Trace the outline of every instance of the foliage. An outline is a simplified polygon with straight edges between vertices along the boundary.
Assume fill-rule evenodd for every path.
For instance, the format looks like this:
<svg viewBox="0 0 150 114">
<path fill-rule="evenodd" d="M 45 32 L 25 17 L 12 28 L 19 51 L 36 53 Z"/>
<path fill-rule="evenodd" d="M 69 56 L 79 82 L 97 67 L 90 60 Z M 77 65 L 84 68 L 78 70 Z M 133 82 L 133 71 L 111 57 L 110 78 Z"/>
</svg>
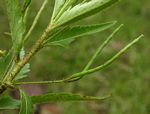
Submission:
<svg viewBox="0 0 150 114">
<path fill-rule="evenodd" d="M 104 24 L 91 25 L 83 26 L 75 26 L 70 24 L 75 22 L 99 12 L 117 2 L 119 0 L 93 0 L 85 2 L 76 3 L 76 0 L 70 1 L 72 0 L 62 0 L 61 2 L 56 0 L 55 5 L 54 12 L 51 20 L 47 27 L 40 38 L 33 45 L 30 51 L 25 52 L 22 54 L 24 50 L 23 48 L 27 42 L 26 42 L 35 26 L 36 25 L 41 13 L 47 2 L 47 0 L 45 0 L 33 23 L 26 35 L 25 32 L 25 25 L 26 21 L 24 16 L 28 14 L 27 10 L 30 5 L 31 1 L 27 0 L 24 4 L 21 11 L 19 4 L 19 0 L 5 0 L 10 24 L 10 28 L 13 45 L 9 52 L 6 55 L 1 52 L 0 67 L 1 71 L 0 74 L 1 80 L 0 93 L 2 93 L 9 88 L 17 89 L 18 91 L 18 86 L 24 84 L 44 84 L 59 83 L 63 83 L 67 84 L 67 83 L 76 81 L 80 79 L 84 76 L 88 74 L 93 73 L 102 69 L 108 66 L 124 53 L 128 49 L 140 39 L 143 35 L 140 36 L 134 40 L 130 43 L 124 48 L 111 58 L 103 64 L 98 66 L 94 68 L 90 68 L 92 64 L 96 58 L 101 52 L 106 45 L 107 45 L 114 35 L 120 28 L 120 26 L 112 33 L 98 49 L 90 61 L 85 67 L 83 71 L 74 74 L 64 79 L 60 80 L 49 81 L 31 82 L 21 82 L 18 80 L 26 77 L 28 75 L 23 75 L 29 72 L 29 62 L 32 57 L 40 50 L 44 49 L 44 47 L 54 45 L 61 45 L 65 46 L 68 45 L 78 37 L 80 37 L 98 32 L 103 31 L 111 27 L 115 22 L 108 22 Z M 72 100 L 97 100 L 101 99 L 101 97 L 95 97 L 83 96 L 71 94 L 52 94 L 44 95 L 38 98 L 34 97 L 30 97 L 22 90 L 20 90 L 21 99 L 21 105 L 20 114 L 31 114 L 33 107 L 31 99 L 34 98 L 33 103 L 37 103 L 41 99 L 40 103 L 42 102 L 55 101 L 55 99 L 59 101 Z M 11 98 L 9 102 L 13 102 Z M 14 99 L 14 104 L 16 102 Z M 102 97 L 103 98 L 108 98 L 106 97 Z"/>
</svg>

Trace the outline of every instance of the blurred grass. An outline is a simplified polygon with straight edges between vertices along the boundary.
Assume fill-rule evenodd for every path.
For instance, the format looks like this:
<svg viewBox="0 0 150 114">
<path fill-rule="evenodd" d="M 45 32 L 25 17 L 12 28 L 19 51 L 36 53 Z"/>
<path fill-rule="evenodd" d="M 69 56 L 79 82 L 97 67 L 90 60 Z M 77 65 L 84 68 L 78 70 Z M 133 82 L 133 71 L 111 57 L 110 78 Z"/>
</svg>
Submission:
<svg viewBox="0 0 150 114">
<path fill-rule="evenodd" d="M 149 58 L 150 48 L 149 44 L 150 42 L 150 1 L 148 0 L 138 0 L 134 1 L 128 0 L 124 0 L 107 10 L 101 13 L 81 21 L 75 24 L 85 24 L 100 23 L 113 20 L 117 20 L 119 26 L 122 22 L 125 26 L 104 51 L 102 55 L 98 57 L 93 67 L 101 64 L 113 55 L 123 47 L 134 38 L 143 33 L 145 36 L 138 44 L 134 46 L 127 52 L 118 60 L 106 69 L 102 71 L 92 74 L 78 82 L 71 84 L 66 85 L 62 84 L 54 85 L 49 85 L 47 88 L 47 92 L 71 91 L 76 93 L 78 92 L 83 94 L 92 95 L 103 95 L 107 94 L 111 92 L 113 97 L 103 102 L 88 102 L 84 103 L 80 102 L 63 103 L 57 103 L 58 107 L 62 107 L 64 114 L 150 114 L 150 94 L 149 90 L 150 82 L 150 56 Z M 29 78 L 33 80 L 47 80 L 60 79 L 68 75 L 82 70 L 98 46 L 100 42 L 104 41 L 105 39 L 112 31 L 116 26 L 104 32 L 78 39 L 70 45 L 68 49 L 57 47 L 53 47 L 45 49 L 44 51 L 37 54 L 32 61 L 32 71 Z M 0 1 L 0 48 L 2 49 L 9 48 L 11 44 L 9 36 L 5 36 L 3 33 L 9 30 L 8 26 L 8 22 L 3 1 Z M 49 21 L 53 7 L 54 2 L 53 1 L 49 3 L 41 17 L 41 18 L 28 43 L 27 47 L 30 47 L 32 44 L 42 32 L 46 26 Z M 29 12 L 29 15 L 28 22 L 29 20 L 28 29 L 31 24 L 33 19 L 37 12 L 42 2 L 43 1 L 33 1 L 31 8 Z"/>
</svg>

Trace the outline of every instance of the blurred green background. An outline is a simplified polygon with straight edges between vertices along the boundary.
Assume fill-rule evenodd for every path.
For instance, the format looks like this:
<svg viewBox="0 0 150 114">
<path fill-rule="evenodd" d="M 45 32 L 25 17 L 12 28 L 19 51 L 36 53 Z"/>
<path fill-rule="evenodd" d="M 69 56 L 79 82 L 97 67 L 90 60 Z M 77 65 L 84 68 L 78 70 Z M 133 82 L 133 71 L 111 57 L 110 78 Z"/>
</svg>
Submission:
<svg viewBox="0 0 150 114">
<path fill-rule="evenodd" d="M 112 93 L 112 97 L 106 100 L 99 102 L 74 102 L 58 103 L 54 103 L 49 106 L 51 110 L 46 112 L 42 111 L 42 107 L 41 110 L 41 114 L 150 114 L 150 90 L 149 92 L 150 84 L 150 0 L 122 0 L 121 2 L 110 8 L 94 16 L 85 19 L 74 24 L 89 24 L 100 23 L 114 20 L 118 21 L 117 25 L 110 29 L 106 31 L 82 38 L 79 38 L 75 41 L 67 48 L 55 47 L 47 48 L 40 52 L 32 59 L 31 63 L 31 67 L 32 71 L 29 75 L 29 78 L 25 80 L 48 80 L 61 79 L 66 76 L 82 70 L 96 49 L 115 28 L 118 25 L 123 23 L 125 25 L 120 31 L 114 38 L 112 42 L 107 47 L 104 51 L 102 55 L 98 57 L 96 61 L 92 67 L 99 65 L 103 63 L 117 52 L 128 43 L 139 35 L 144 33 L 145 37 L 136 45 L 135 45 L 114 63 L 104 70 L 94 73 L 77 82 L 70 84 L 58 84 L 40 87 L 44 93 L 49 92 L 67 92 L 80 93 L 86 95 L 102 96 L 107 94 Z M 50 1 L 43 13 L 35 29 L 32 34 L 28 43 L 26 46 L 28 51 L 29 48 L 37 38 L 41 35 L 43 31 L 50 19 L 54 4 L 54 0 Z M 4 35 L 4 32 L 9 32 L 8 20 L 7 17 L 4 2 L 1 0 L 0 3 L 0 49 L 9 49 L 11 45 L 11 40 L 9 36 Z M 42 1 L 38 0 L 33 0 L 29 13 L 28 20 L 28 28 L 29 28 L 37 12 L 41 5 Z"/>
</svg>

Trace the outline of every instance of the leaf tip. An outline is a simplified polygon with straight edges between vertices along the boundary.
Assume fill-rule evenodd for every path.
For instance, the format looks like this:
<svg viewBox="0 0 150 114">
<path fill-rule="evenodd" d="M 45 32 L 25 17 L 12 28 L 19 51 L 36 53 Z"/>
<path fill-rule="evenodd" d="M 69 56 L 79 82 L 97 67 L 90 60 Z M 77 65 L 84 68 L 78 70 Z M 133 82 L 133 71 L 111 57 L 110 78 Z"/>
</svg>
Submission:
<svg viewBox="0 0 150 114">
<path fill-rule="evenodd" d="M 142 34 L 134 40 L 136 41 L 134 42 L 137 42 L 142 38 L 145 36 Z"/>
</svg>

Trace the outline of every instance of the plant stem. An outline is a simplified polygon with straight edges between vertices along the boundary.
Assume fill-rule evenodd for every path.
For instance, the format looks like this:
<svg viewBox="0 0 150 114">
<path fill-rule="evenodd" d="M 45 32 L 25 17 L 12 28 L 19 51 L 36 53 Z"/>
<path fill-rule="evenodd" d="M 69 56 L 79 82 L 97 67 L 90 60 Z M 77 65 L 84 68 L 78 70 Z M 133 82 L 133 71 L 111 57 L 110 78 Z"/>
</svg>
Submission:
<svg viewBox="0 0 150 114">
<path fill-rule="evenodd" d="M 43 4 L 42 5 L 35 18 L 31 26 L 24 39 L 24 41 L 27 41 L 32 32 L 36 25 L 41 15 L 41 14 L 48 2 L 48 0 L 44 0 Z"/>
<path fill-rule="evenodd" d="M 35 84 L 48 84 L 57 83 L 61 83 L 65 81 L 63 80 L 55 80 L 57 81 L 53 80 L 55 81 L 44 81 L 30 82 L 17 82 L 13 84 L 18 85 L 22 85 Z"/>
<path fill-rule="evenodd" d="M 53 28 L 53 26 L 52 28 L 49 24 L 45 31 L 39 39 L 31 49 L 29 53 L 22 59 L 18 62 L 13 70 L 5 76 L 1 83 L 0 89 L 0 93 L 3 93 L 7 88 L 10 83 L 12 83 L 12 82 L 15 78 L 16 76 L 24 66 L 25 65 L 29 62 L 32 57 L 33 56 L 41 49 L 43 45 L 42 45 L 44 40 L 47 38 L 48 34 Z"/>
</svg>

